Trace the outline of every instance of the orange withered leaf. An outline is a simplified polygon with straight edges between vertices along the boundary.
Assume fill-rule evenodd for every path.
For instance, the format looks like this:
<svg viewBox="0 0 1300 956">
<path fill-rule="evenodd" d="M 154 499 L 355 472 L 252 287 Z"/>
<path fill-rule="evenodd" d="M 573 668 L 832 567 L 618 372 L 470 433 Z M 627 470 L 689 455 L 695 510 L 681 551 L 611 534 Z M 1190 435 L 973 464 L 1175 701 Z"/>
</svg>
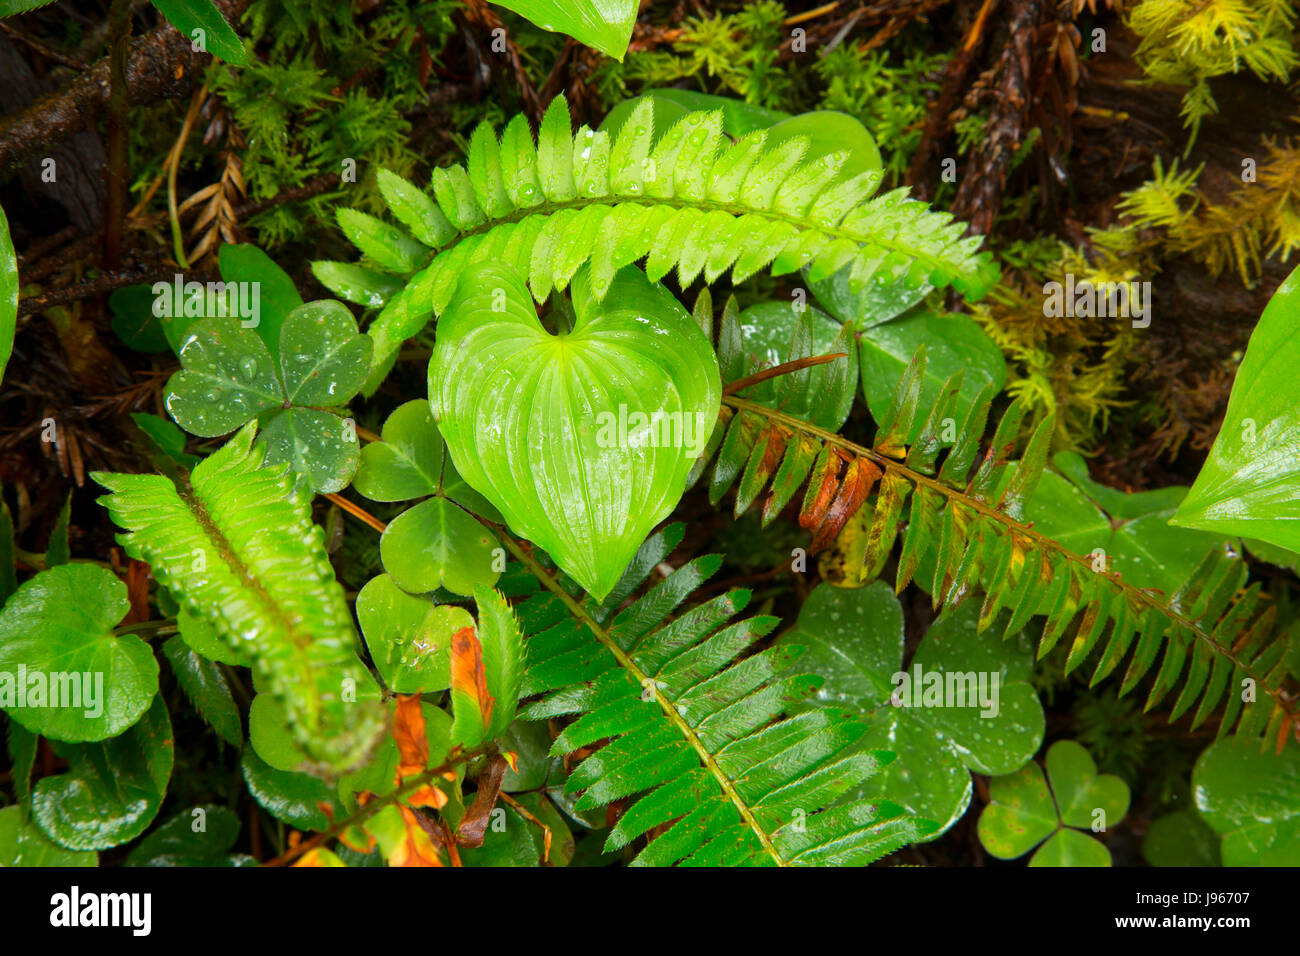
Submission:
<svg viewBox="0 0 1300 956">
<path fill-rule="evenodd" d="M 882 473 L 878 467 L 866 458 L 859 457 L 850 462 L 834 498 L 831 502 L 821 523 L 817 526 L 810 548 L 810 553 L 816 553 L 833 543 L 849 519 L 862 505 Z"/>
<path fill-rule="evenodd" d="M 450 670 L 452 693 L 461 695 L 469 701 L 475 709 L 484 728 L 489 725 L 495 701 L 488 691 L 482 657 L 482 647 L 472 627 L 466 627 L 456 632 L 452 638 Z M 458 710 L 457 721 L 463 717 Z"/>
<path fill-rule="evenodd" d="M 414 811 L 406 806 L 399 806 L 405 828 L 405 837 L 388 860 L 391 867 L 442 867 L 444 864 L 431 838 L 419 821 Z"/>
<path fill-rule="evenodd" d="M 425 721 L 419 694 L 397 695 L 392 735 L 399 752 L 399 761 L 396 773 L 396 783 L 400 786 L 406 778 L 417 776 L 428 769 L 429 755 Z M 411 806 L 427 806 L 439 808 L 446 804 L 447 796 L 440 790 L 430 785 L 425 785 L 409 796 L 406 802 Z"/>
</svg>

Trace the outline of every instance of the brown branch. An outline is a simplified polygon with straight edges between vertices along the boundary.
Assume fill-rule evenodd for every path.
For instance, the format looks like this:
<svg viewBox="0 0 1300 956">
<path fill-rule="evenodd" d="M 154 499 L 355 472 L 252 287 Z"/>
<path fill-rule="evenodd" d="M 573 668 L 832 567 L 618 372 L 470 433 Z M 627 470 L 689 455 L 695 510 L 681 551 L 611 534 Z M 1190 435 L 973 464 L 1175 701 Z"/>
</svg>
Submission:
<svg viewBox="0 0 1300 956">
<path fill-rule="evenodd" d="M 0 175 L 5 174 L 44 154 L 85 127 L 108 103 L 110 92 L 110 61 L 105 57 L 57 91 L 42 97 L 22 112 L 0 119 Z M 126 66 L 126 78 L 132 101 L 137 107 L 160 99 L 187 95 L 210 58 L 210 54 L 193 52 L 191 40 L 166 23 L 131 43 Z M 237 23 L 248 0 L 213 0 L 227 20 Z"/>
<path fill-rule="evenodd" d="M 772 378 L 830 362 L 847 355 L 847 353 L 838 352 L 802 358 L 783 363 L 760 371 L 732 382 L 723 388 L 723 395 L 730 395 Z"/>
<path fill-rule="evenodd" d="M 979 13 L 967 32 L 961 47 L 945 68 L 940 93 L 929 108 L 921 139 L 908 170 L 905 182 L 915 188 L 922 198 L 928 198 L 925 173 L 938 143 L 947 131 L 950 116 L 965 85 L 965 79 L 976 56 L 982 47 L 989 18 L 997 6 L 998 0 L 983 0 Z"/>
</svg>

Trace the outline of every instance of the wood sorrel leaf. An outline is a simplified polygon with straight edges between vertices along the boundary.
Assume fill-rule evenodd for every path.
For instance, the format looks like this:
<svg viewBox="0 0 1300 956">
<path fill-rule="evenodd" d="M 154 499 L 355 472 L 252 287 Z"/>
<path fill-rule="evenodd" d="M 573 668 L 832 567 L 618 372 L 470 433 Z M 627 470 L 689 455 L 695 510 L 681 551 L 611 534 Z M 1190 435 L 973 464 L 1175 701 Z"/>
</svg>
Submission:
<svg viewBox="0 0 1300 956">
<path fill-rule="evenodd" d="M 501 511 L 510 527 L 545 549 L 564 570 L 600 600 L 608 594 L 650 530 L 671 512 L 684 491 L 687 474 L 713 429 L 720 405 L 720 375 L 714 351 L 698 325 L 671 295 L 632 266 L 619 272 L 603 302 L 595 301 L 586 269 L 572 283 L 574 328 L 553 335 L 542 326 L 522 277 L 496 265 L 483 265 L 467 272 L 441 320 L 428 378 L 431 406 L 459 474 Z"/>
<path fill-rule="evenodd" d="M 1192 488 L 1170 523 L 1246 536 L 1294 551 L 1300 550 L 1300 418 L 1295 399 L 1295 368 L 1300 359 L 1300 267 L 1281 284 L 1269 303 L 1252 335 L 1233 385 L 1223 425 Z"/>
</svg>

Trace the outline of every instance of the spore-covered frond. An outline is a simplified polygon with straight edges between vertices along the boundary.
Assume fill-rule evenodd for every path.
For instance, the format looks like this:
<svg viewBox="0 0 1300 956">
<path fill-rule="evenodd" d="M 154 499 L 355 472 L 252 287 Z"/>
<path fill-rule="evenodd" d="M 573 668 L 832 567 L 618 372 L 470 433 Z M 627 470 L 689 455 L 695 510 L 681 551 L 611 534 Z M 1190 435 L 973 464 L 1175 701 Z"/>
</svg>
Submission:
<svg viewBox="0 0 1300 956">
<path fill-rule="evenodd" d="M 807 158 L 808 138 L 796 137 L 769 149 L 761 129 L 734 142 L 722 132 L 720 111 L 689 113 L 655 141 L 651 102 L 640 103 L 616 135 L 583 127 L 574 135 L 567 103 L 562 96 L 551 102 L 536 139 L 522 115 L 509 122 L 500 137 L 485 123 L 473 135 L 466 164 L 433 171 L 431 194 L 386 171 L 379 179 L 382 192 L 403 229 L 353 211 L 340 211 L 339 224 L 372 264 L 388 272 L 415 273 L 371 324 L 375 360 L 367 391 L 377 386 L 400 346 L 448 304 L 462 268 L 475 261 L 505 261 L 525 275 L 538 302 L 567 285 L 579 267 L 590 260 L 593 288 L 602 297 L 618 270 L 645 257 L 648 276 L 656 281 L 675 269 L 684 287 L 701 275 L 710 283 L 729 270 L 736 282 L 767 268 L 776 276 L 807 267 L 812 281 L 848 268 L 853 286 L 901 279 L 955 289 L 973 299 L 983 295 L 998 278 L 990 256 L 979 252 L 981 237 L 964 237 L 965 225 L 898 190 L 873 199 L 883 174 L 874 168 L 848 178 L 839 177 L 847 152 Z M 316 275 L 340 296 L 372 305 L 374 293 L 358 269 L 317 262 Z"/>
<path fill-rule="evenodd" d="M 231 649 L 250 657 L 261 688 L 283 703 L 293 737 L 323 773 L 342 773 L 358 765 L 369 753 L 386 726 L 376 696 L 364 694 L 374 681 L 359 659 L 351 613 L 325 553 L 322 529 L 310 519 L 309 495 L 295 490 L 294 475 L 284 467 L 262 468 L 263 448 L 253 446 L 255 427 L 251 422 L 178 484 L 160 475 L 97 473 L 94 478 L 113 493 L 100 499 L 125 532 L 117 538 L 129 556 L 149 563 L 155 577 L 195 616 L 202 618 Z"/>
<path fill-rule="evenodd" d="M 521 709 L 521 718 L 569 720 L 552 748 L 557 755 L 600 745 L 574 768 L 567 785 L 582 810 L 633 798 L 608 837 L 607 849 L 616 850 L 657 832 L 636 857 L 635 865 L 864 865 L 938 829 L 888 801 L 858 800 L 853 794 L 893 755 L 865 748 L 866 725 L 840 710 L 798 706 L 821 682 L 791 669 L 799 650 L 783 645 L 754 652 L 753 648 L 779 621 L 767 615 L 735 620 L 749 600 L 749 592 L 737 589 L 682 610 L 688 598 L 721 565 L 718 556 L 699 557 L 681 566 L 615 613 L 682 539 L 681 525 L 669 527 L 649 538 L 612 594 L 600 606 L 579 603 L 517 546 L 510 546 L 546 587 L 516 607 L 528 633 L 529 663 L 522 693 L 539 698 Z"/>
</svg>

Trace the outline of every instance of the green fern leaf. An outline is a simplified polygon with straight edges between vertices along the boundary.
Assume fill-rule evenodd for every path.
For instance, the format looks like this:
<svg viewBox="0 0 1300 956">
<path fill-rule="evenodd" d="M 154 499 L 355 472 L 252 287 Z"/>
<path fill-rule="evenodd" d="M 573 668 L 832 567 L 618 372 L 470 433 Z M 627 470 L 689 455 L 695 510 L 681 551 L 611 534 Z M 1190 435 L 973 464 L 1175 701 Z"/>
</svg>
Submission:
<svg viewBox="0 0 1300 956">
<path fill-rule="evenodd" d="M 448 305 L 460 270 L 473 263 L 495 260 L 525 273 L 534 298 L 542 302 L 553 288 L 563 289 L 582 264 L 591 260 L 594 291 L 603 298 L 616 271 L 648 255 L 647 274 L 656 281 L 675 268 L 685 285 L 702 273 L 712 282 L 730 268 L 735 282 L 770 266 L 775 275 L 807 267 L 815 279 L 849 268 L 854 290 L 871 280 L 950 285 L 972 299 L 983 295 L 996 280 L 996 269 L 975 236 L 963 238 L 964 225 L 897 190 L 871 201 L 881 177 L 877 169 L 838 181 L 846 152 L 805 159 L 808 137 L 794 136 L 769 149 L 762 130 L 733 143 L 722 133 L 721 111 L 688 113 L 654 143 L 653 106 L 648 99 L 637 105 L 614 139 L 586 128 L 573 135 L 567 102 L 560 96 L 548 106 L 536 143 L 522 118 L 511 120 L 500 140 L 486 123 L 473 133 L 467 165 L 434 170 L 431 195 L 418 200 L 389 174 L 380 185 L 394 212 L 421 242 L 394 226 L 383 230 L 361 213 L 340 213 L 340 224 L 368 258 L 395 273 L 416 272 L 370 326 L 376 357 L 366 392 L 371 393 L 388 370 L 402 342 Z M 426 215 L 433 203 L 442 218 Z"/>
<path fill-rule="evenodd" d="M 581 810 L 636 796 L 608 837 L 607 851 L 622 848 L 667 825 L 637 856 L 633 865 L 863 865 L 934 832 L 937 826 L 885 801 L 845 801 L 893 755 L 866 749 L 861 742 L 867 727 L 840 710 L 822 709 L 783 716 L 820 684 L 819 679 L 789 672 L 800 649 L 784 646 L 746 654 L 778 621 L 768 616 L 732 621 L 749 601 L 749 591 L 732 591 L 672 615 L 721 564 L 716 556 L 697 558 L 673 572 L 616 615 L 611 612 L 639 587 L 682 536 L 680 525 L 652 535 L 603 605 L 580 604 L 512 541 L 507 544 L 548 589 L 520 605 L 520 616 L 531 636 L 522 693 L 541 697 L 521 710 L 525 719 L 573 717 L 552 747 L 557 755 L 609 740 L 575 768 L 567 785 Z"/>
<path fill-rule="evenodd" d="M 384 718 L 372 692 L 374 681 L 357 656 L 358 645 L 350 612 L 324 551 L 322 530 L 311 520 L 308 500 L 285 467 L 261 468 L 263 450 L 252 445 L 256 428 L 251 422 L 177 484 L 164 476 L 96 473 L 94 479 L 113 493 L 100 499 L 125 532 L 117 537 L 129 556 L 149 562 L 157 580 L 184 601 L 187 611 L 207 622 L 226 645 L 251 656 L 260 687 L 283 703 L 293 737 L 313 761 L 317 773 L 343 773 L 362 763 L 384 731 Z"/>
</svg>

